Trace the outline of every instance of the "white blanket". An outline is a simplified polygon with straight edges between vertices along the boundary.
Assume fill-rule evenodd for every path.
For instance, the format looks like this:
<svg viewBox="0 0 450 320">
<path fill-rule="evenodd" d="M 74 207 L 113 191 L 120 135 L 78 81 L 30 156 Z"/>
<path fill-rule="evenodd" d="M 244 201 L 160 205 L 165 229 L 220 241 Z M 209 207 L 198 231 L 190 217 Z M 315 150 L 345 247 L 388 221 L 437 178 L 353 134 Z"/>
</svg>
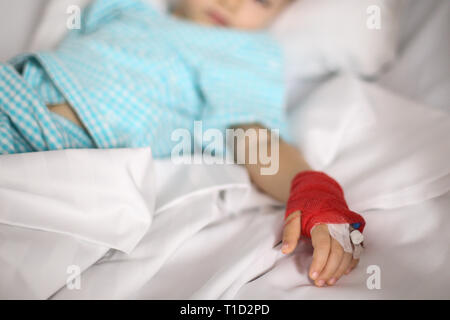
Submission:
<svg viewBox="0 0 450 320">
<path fill-rule="evenodd" d="M 313 168 L 328 172 L 343 184 L 348 200 L 355 210 L 365 210 L 369 208 L 390 208 L 403 206 L 419 202 L 439 195 L 448 190 L 450 183 L 450 166 L 448 160 L 450 153 L 450 144 L 447 140 L 450 130 L 450 115 L 444 111 L 416 103 L 381 87 L 358 80 L 350 76 L 343 75 L 329 81 L 321 86 L 308 100 L 304 105 L 294 111 L 290 118 L 292 127 L 300 148 Z"/>
<path fill-rule="evenodd" d="M 89 298 L 187 298 L 273 299 L 422 298 L 450 298 L 449 250 L 450 236 L 450 173 L 449 115 L 430 106 L 448 109 L 448 95 L 445 90 L 450 78 L 446 56 L 440 55 L 441 59 L 428 59 L 415 53 L 420 45 L 439 47 L 439 42 L 426 43 L 427 36 L 440 30 L 445 20 L 445 2 L 433 1 L 441 4 L 418 37 L 407 41 L 399 61 L 381 81 L 384 87 L 360 81 L 346 75 L 339 76 L 319 86 L 290 117 L 292 130 L 300 147 L 314 168 L 327 171 L 343 185 L 350 208 L 365 216 L 367 245 L 358 268 L 332 288 L 315 288 L 307 277 L 312 251 L 309 241 L 303 241 L 294 254 L 282 256 L 280 247 L 283 208 L 279 203 L 260 193 L 252 186 L 244 169 L 240 166 L 176 165 L 168 160 L 153 160 L 149 149 L 95 150 L 67 150 L 0 157 L 0 298 L 74 299 Z M 370 290 L 367 284 L 373 266 L 379 266 L 381 289 Z M 421 74 L 427 73 L 426 81 L 413 81 L 413 71 L 422 66 Z M 71 277 L 74 270 L 82 272 L 77 286 Z"/>
</svg>

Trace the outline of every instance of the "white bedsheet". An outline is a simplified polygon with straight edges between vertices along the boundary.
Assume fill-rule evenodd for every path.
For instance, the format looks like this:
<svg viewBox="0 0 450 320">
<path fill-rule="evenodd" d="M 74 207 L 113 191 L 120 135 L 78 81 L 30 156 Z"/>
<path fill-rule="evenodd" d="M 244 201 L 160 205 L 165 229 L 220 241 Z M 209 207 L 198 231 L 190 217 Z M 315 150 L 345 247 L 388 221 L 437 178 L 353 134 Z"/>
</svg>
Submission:
<svg viewBox="0 0 450 320">
<path fill-rule="evenodd" d="M 283 211 L 278 203 L 256 191 L 243 168 L 238 166 L 176 165 L 166 160 L 152 160 L 149 150 L 73 150 L 0 157 L 0 298 L 76 299 L 87 298 L 185 298 L 276 299 L 450 298 L 449 247 L 450 240 L 449 147 L 448 84 L 450 80 L 446 47 L 437 35 L 444 35 L 447 1 L 428 1 L 429 20 L 423 27 L 419 17 L 409 28 L 416 33 L 408 33 L 399 62 L 377 83 L 365 83 L 344 74 L 319 85 L 291 118 L 298 143 L 313 167 L 328 171 L 343 184 L 350 207 L 366 218 L 367 248 L 357 269 L 332 288 L 315 288 L 306 276 L 311 259 L 311 245 L 304 240 L 293 255 L 281 256 L 279 249 Z M 378 265 L 381 271 L 381 290 L 369 290 L 366 285 L 367 266 Z M 68 276 L 67 267 L 77 265 L 82 273 L 80 290 L 71 290 L 65 286 Z M 428 51 L 419 50 L 422 46 L 444 50 L 430 57 Z M 94 203 L 97 210 L 85 214 Z"/>
<path fill-rule="evenodd" d="M 403 206 L 419 202 L 439 195 L 448 190 L 450 183 L 450 166 L 448 160 L 450 153 L 450 144 L 447 139 L 450 132 L 450 114 L 442 110 L 429 107 L 415 102 L 377 85 L 358 80 L 348 75 L 342 75 L 328 81 L 321 86 L 298 108 L 290 116 L 292 131 L 307 160 L 314 169 L 323 170 L 335 177 L 344 187 L 347 198 L 354 210 L 365 210 L 369 208 L 390 208 Z"/>
<path fill-rule="evenodd" d="M 120 207 L 134 197 L 162 199 L 152 209 L 142 213 L 152 215 L 151 224 L 135 248 L 128 253 L 112 249 L 86 237 L 90 230 L 75 230 L 68 234 L 69 225 L 61 232 L 14 226 L 5 221 L 12 216 L 1 217 L 4 223 L 0 225 L 0 294 L 1 298 L 108 299 L 160 299 L 169 298 L 192 299 L 247 299 L 268 298 L 272 299 L 351 298 L 448 298 L 450 290 L 450 274 L 446 272 L 450 258 L 448 244 L 450 239 L 448 210 L 450 203 L 450 193 L 409 206 L 387 210 L 361 210 L 367 222 L 366 236 L 367 248 L 358 269 L 340 281 L 336 288 L 316 289 L 306 277 L 311 258 L 311 244 L 304 240 L 293 255 L 283 256 L 280 252 L 280 245 L 283 209 L 279 204 L 252 187 L 244 168 L 237 166 L 175 165 L 168 160 L 156 160 L 153 168 L 143 161 L 150 160 L 146 151 L 138 150 L 92 150 L 88 153 L 78 150 L 40 153 L 50 162 L 61 154 L 78 159 L 86 157 L 93 168 L 91 177 L 100 187 L 104 182 L 110 186 L 104 196 L 117 194 L 115 187 L 125 194 L 118 198 L 111 198 L 107 208 Z M 142 188 L 120 188 L 121 180 L 106 179 L 94 169 L 103 166 L 105 153 L 112 158 L 121 153 L 142 161 L 132 161 L 127 169 L 133 171 L 154 170 L 155 175 L 145 174 L 147 181 L 141 181 Z M 382 289 L 373 291 L 366 288 L 367 268 L 372 264 L 381 268 Z M 66 286 L 68 267 L 74 265 L 82 271 L 79 291 Z M 116 232 L 114 211 L 101 211 L 103 220 L 99 228 L 109 226 L 111 234 Z M 23 190 L 22 199 L 27 199 L 40 188 L 30 188 L 25 185 L 15 185 L 16 189 Z M 43 171 L 35 186 L 44 186 L 55 183 L 48 179 L 49 171 Z M 123 163 L 116 162 L 110 166 L 112 175 L 123 168 Z M 131 174 L 122 181 L 127 185 L 139 177 Z M 17 205 L 17 200 L 4 199 L 1 204 Z M 148 195 L 149 180 L 154 183 L 154 192 Z M 11 188 L 11 184 L 0 187 L 0 195 Z M 78 200 L 80 204 L 92 202 L 92 198 Z M 35 210 L 29 210 L 29 219 L 34 220 Z M 3 170 L 14 167 L 3 161 Z M 31 162 L 35 154 L 27 154 Z M 41 212 L 47 206 L 41 202 Z M 438 273 L 438 278 L 429 276 Z M 61 218 L 67 213 L 62 210 Z M 195 185 L 191 191 L 186 188 Z M 60 195 L 66 194 L 62 188 Z"/>
<path fill-rule="evenodd" d="M 153 228 L 129 257 L 118 253 L 88 269 L 81 277 L 82 290 L 63 289 L 55 295 L 55 299 L 103 298 L 148 299 L 363 299 L 450 298 L 450 275 L 447 270 L 450 259 L 448 244 L 450 240 L 448 231 L 450 198 L 449 194 L 414 206 L 393 210 L 373 211 L 365 215 L 368 225 L 366 237 L 369 243 L 357 269 L 350 275 L 342 278 L 337 286 L 326 288 L 315 288 L 307 276 L 312 252 L 310 243 L 303 240 L 293 254 L 284 257 L 280 252 L 280 246 L 276 244 L 280 237 L 282 210 L 264 209 L 244 212 L 239 216 L 219 214 L 211 205 L 207 196 L 187 203 L 188 209 L 196 209 L 197 215 L 187 214 L 186 207 L 166 211 L 156 218 Z M 369 266 L 380 267 L 380 289 L 370 290 L 366 283 L 370 275 L 367 271 Z M 178 212 L 178 223 L 170 223 Z"/>
<path fill-rule="evenodd" d="M 306 132 L 299 131 L 299 143 L 313 167 L 325 169 L 342 182 L 350 208 L 360 212 L 367 220 L 367 249 L 356 272 L 342 281 L 336 288 L 317 289 L 307 279 L 307 269 L 311 259 L 311 245 L 304 240 L 293 256 L 283 257 L 277 245 L 281 237 L 283 210 L 279 203 L 260 193 L 251 185 L 245 169 L 236 165 L 177 165 L 168 160 L 152 160 L 150 151 L 143 149 L 101 150 L 72 150 L 14 155 L 1 158 L 0 176 L 9 178 L 0 180 L 0 197 L 2 205 L 0 212 L 0 296 L 6 298 L 47 298 L 64 299 L 133 298 L 230 299 L 247 298 L 298 299 L 321 298 L 449 298 L 450 274 L 446 271 L 450 258 L 448 245 L 450 236 L 449 209 L 450 169 L 447 161 L 450 151 L 447 139 L 450 128 L 450 118 L 446 112 L 427 108 L 377 87 L 343 75 L 322 86 L 293 118 Z M 373 291 L 366 288 L 367 268 L 370 264 L 379 266 L 382 273 L 382 290 Z M 75 264 L 82 273 L 80 290 L 72 290 L 65 286 L 68 277 L 67 268 Z M 316 136 L 309 126 L 325 129 L 329 127 L 329 118 L 316 117 L 327 113 L 337 126 Z M 329 99 L 337 101 L 338 113 L 330 109 Z M 37 195 L 47 197 L 33 205 Z M 395 108 L 396 112 L 385 112 L 386 108 Z M 118 208 L 129 208 L 123 215 Z M 439 275 L 439 279 L 429 278 L 430 274 Z M 56 206 L 55 199 L 63 199 Z M 146 229 L 139 228 L 139 220 Z"/>
<path fill-rule="evenodd" d="M 428 106 L 442 109 L 450 113 L 450 42 L 446 40 L 450 38 L 450 0 L 431 0 L 427 1 L 407 0 L 402 19 L 402 35 L 400 45 L 399 59 L 377 82 L 395 92 L 418 102 L 424 103 Z"/>
</svg>

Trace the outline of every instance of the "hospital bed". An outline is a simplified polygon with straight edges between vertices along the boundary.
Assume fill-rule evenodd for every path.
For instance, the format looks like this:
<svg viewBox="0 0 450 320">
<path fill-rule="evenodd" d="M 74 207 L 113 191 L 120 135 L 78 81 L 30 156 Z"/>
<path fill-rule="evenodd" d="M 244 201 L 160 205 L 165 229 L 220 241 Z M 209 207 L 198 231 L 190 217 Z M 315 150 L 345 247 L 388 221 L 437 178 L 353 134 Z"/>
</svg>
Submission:
<svg viewBox="0 0 450 320">
<path fill-rule="evenodd" d="M 350 208 L 362 214 L 366 220 L 365 239 L 366 247 L 358 267 L 332 287 L 317 288 L 307 277 L 312 251 L 311 243 L 303 238 L 293 254 L 283 255 L 280 250 L 283 210 L 282 204 L 261 193 L 251 183 L 244 169 L 237 165 L 175 164 L 169 160 L 153 160 L 150 148 L 106 150 L 69 150 L 0 156 L 0 298 L 7 299 L 393 299 L 450 299 L 450 192 L 450 142 L 450 83 L 449 38 L 450 4 L 447 0 L 411 1 L 406 3 L 399 43 L 399 54 L 394 63 L 374 79 L 366 80 L 346 72 L 335 73 L 319 80 L 299 79 L 291 84 L 290 123 L 297 143 L 314 169 L 326 171 L 343 185 Z M 2 41 L 0 59 L 5 60 L 44 41 L 30 35 L 43 23 L 46 1 L 36 1 L 23 12 L 19 7 L 21 1 L 0 1 L 0 15 L 22 17 L 13 21 L 1 18 Z M 310 88 L 299 95 L 295 93 L 295 86 Z M 5 23 L 16 23 L 19 27 L 11 28 Z"/>
</svg>

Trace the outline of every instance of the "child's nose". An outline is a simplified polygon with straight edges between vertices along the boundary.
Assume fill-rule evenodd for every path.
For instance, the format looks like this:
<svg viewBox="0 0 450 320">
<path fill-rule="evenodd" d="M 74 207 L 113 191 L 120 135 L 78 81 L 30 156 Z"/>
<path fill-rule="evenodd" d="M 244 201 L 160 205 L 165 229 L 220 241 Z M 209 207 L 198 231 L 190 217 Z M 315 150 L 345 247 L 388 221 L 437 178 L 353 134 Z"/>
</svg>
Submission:
<svg viewBox="0 0 450 320">
<path fill-rule="evenodd" d="M 231 12 L 236 12 L 239 8 L 244 0 L 218 0 L 219 4 Z"/>
</svg>

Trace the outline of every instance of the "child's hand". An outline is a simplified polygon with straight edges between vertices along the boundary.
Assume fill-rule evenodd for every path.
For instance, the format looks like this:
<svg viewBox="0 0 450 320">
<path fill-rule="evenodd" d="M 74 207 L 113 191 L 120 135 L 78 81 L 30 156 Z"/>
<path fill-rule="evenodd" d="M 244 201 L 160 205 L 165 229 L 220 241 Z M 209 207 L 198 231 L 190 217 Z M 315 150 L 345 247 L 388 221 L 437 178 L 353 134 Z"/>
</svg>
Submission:
<svg viewBox="0 0 450 320">
<path fill-rule="evenodd" d="M 345 252 L 340 243 L 330 236 L 327 224 L 320 224 L 311 231 L 311 239 L 314 250 L 312 263 L 309 272 L 309 277 L 314 280 L 315 284 L 320 287 L 326 283 L 333 286 L 344 274 L 348 274 L 358 264 L 359 260 L 354 260 L 352 254 Z M 286 221 L 283 233 L 283 238 L 282 253 L 287 254 L 293 252 L 297 245 L 301 232 L 301 215 L 299 210 L 290 215 Z"/>
</svg>

